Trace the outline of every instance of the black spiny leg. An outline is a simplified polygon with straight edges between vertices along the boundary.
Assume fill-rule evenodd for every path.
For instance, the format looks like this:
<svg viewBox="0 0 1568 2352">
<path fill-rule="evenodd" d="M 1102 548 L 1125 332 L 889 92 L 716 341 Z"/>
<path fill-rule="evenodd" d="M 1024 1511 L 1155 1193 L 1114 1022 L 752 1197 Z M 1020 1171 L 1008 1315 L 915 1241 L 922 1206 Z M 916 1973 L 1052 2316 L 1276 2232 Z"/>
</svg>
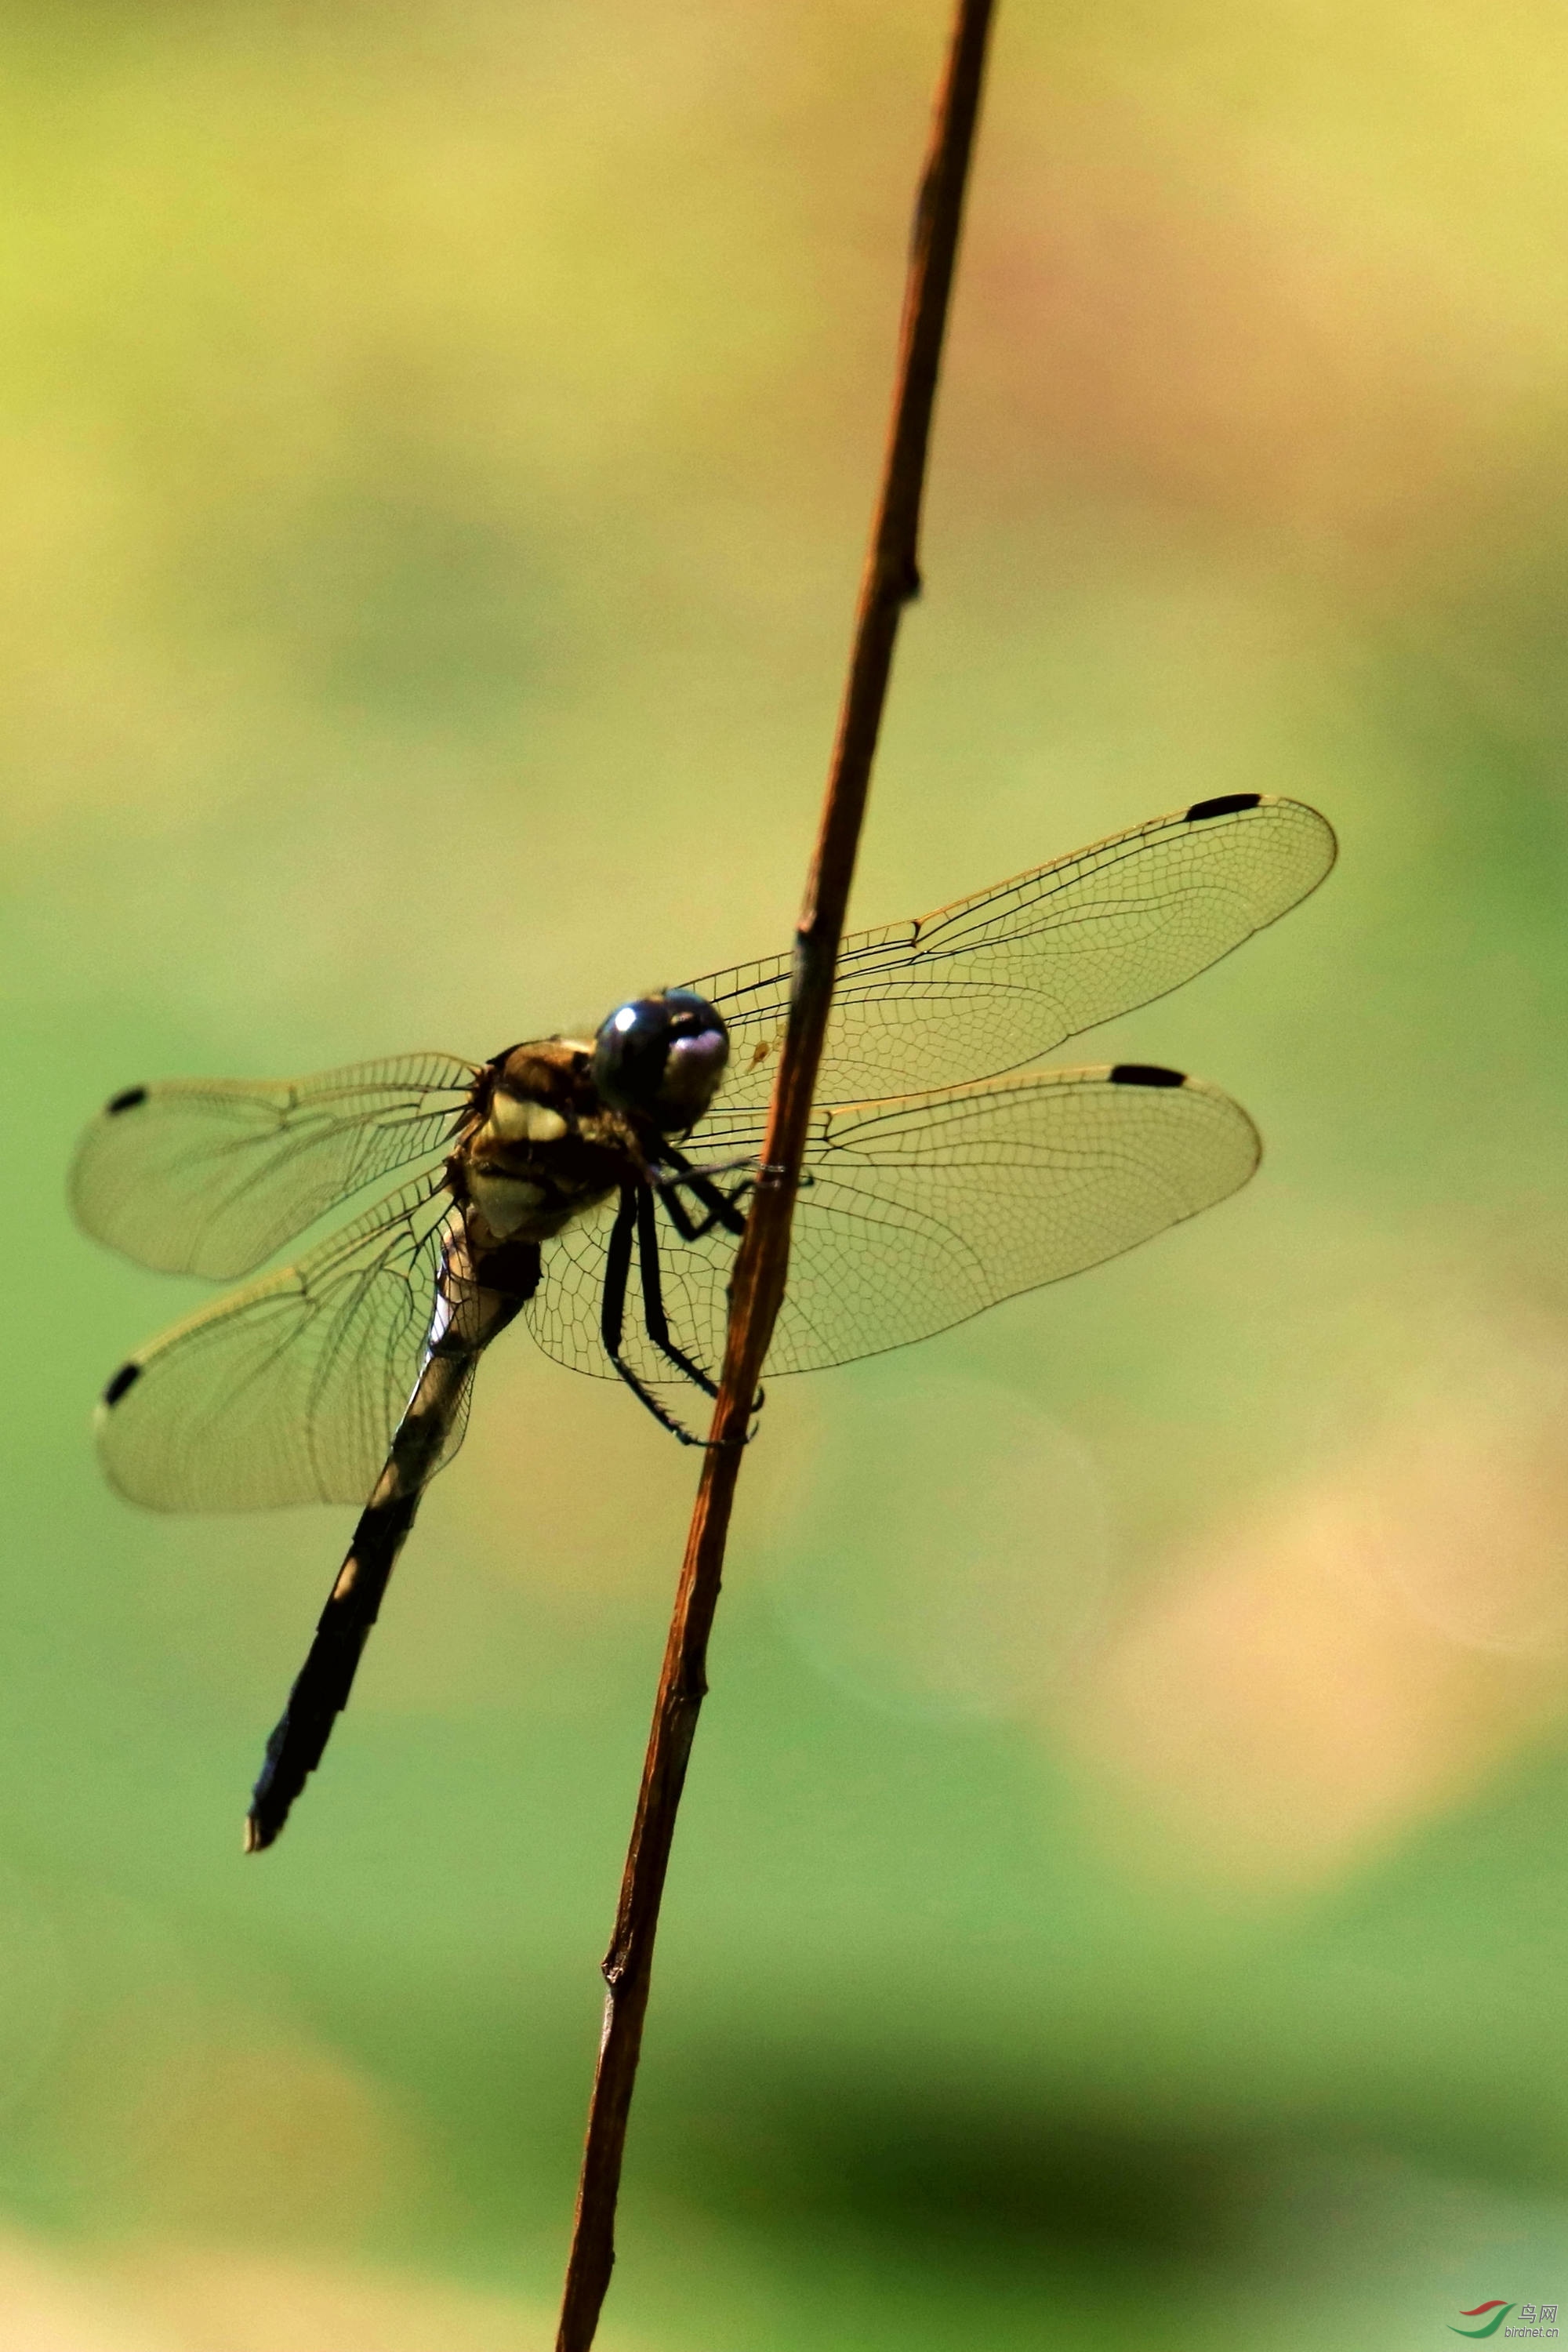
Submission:
<svg viewBox="0 0 1568 2352">
<path fill-rule="evenodd" d="M 638 1251 L 645 1323 L 650 1339 L 662 1355 L 709 1397 L 717 1398 L 717 1384 L 676 1346 L 671 1337 L 662 1298 L 655 1195 L 651 1189 L 638 1187 L 637 1199 Z"/>
<path fill-rule="evenodd" d="M 755 1187 L 756 1176 L 748 1172 L 731 1192 L 725 1193 L 672 1147 L 666 1145 L 662 1162 L 677 1171 L 679 1184 L 660 1183 L 658 1193 L 679 1237 L 694 1243 L 719 1226 L 739 1236 L 744 1233 L 747 1221 L 739 1205 Z M 646 1323 L 651 1339 L 668 1360 L 710 1395 L 717 1396 L 717 1387 L 672 1343 L 663 1306 L 658 1257 L 658 1241 L 654 1192 L 650 1190 L 638 1202 L 638 1239 Z M 700 1222 L 692 1217 L 679 1196 L 680 1187 L 689 1188 L 709 1212 Z M 752 1413 L 761 1412 L 765 1394 L 760 1387 L 752 1402 Z"/>
<path fill-rule="evenodd" d="M 663 1162 L 677 1171 L 680 1183 L 661 1185 L 660 1190 L 667 1212 L 679 1236 L 687 1243 L 699 1240 L 719 1226 L 739 1237 L 745 1230 L 745 1218 L 739 1206 L 754 1185 L 755 1178 L 748 1173 L 731 1193 L 722 1192 L 709 1176 L 692 1169 L 690 1162 L 674 1146 L 665 1145 L 662 1155 Z M 681 1189 L 689 1189 L 709 1213 L 700 1222 L 693 1218 L 680 1197 Z"/>
<path fill-rule="evenodd" d="M 601 1334 L 605 1351 L 619 1376 L 659 1423 L 685 1444 L 701 1445 L 704 1442 L 687 1430 L 659 1402 L 625 1361 L 620 1351 L 633 1240 L 638 1219 L 638 1185 L 624 1184 L 607 1250 L 601 1316 Z"/>
</svg>

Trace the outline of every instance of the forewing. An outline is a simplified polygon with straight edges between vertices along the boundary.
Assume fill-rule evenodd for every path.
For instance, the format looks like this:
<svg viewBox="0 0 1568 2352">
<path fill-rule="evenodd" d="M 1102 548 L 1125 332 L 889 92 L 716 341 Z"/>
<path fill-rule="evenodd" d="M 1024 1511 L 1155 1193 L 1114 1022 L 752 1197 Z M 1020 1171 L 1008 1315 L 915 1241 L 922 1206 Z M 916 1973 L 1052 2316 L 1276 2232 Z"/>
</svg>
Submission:
<svg viewBox="0 0 1568 2352">
<path fill-rule="evenodd" d="M 1214 963 L 1308 895 L 1330 871 L 1337 850 L 1331 827 L 1312 809 L 1287 799 L 1242 793 L 1202 803 L 1146 824 L 920 919 L 849 936 L 842 947 L 816 1099 L 844 1103 L 965 1081 L 1022 1066 L 1081 1032 L 1166 993 Z M 719 1007 L 731 1032 L 731 1066 L 721 1101 L 735 1108 L 767 1099 L 788 1003 L 791 965 L 788 955 L 737 967 L 684 984 Z"/>
<path fill-rule="evenodd" d="M 229 1278 L 253 1270 L 332 1206 L 371 1182 L 433 1166 L 443 1158 L 476 1076 L 473 1066 L 454 1056 L 430 1053 L 360 1065 L 291 1081 L 165 1081 L 117 1095 L 85 1131 L 70 1175 L 70 1200 L 77 1219 L 88 1233 L 139 1262 L 163 1271 Z"/>
<path fill-rule="evenodd" d="M 816 1112 L 793 1231 L 789 1284 L 766 1368 L 770 1377 L 838 1364 L 932 1335 L 1008 1297 L 1103 1262 L 1223 1199 L 1246 1181 L 1258 1163 L 1259 1139 L 1245 1111 L 1216 1089 L 1179 1074 L 1122 1065 L 1025 1076 Z M 565 1233 L 545 1254 L 545 1280 L 527 1312 L 541 1346 L 578 1370 L 609 1374 L 596 1320 L 610 1213 Z M 720 1231 L 687 1244 L 661 1220 L 661 1266 L 665 1306 L 676 1343 L 712 1373 L 721 1361 L 734 1238 Z M 632 1368 L 650 1384 L 677 1379 L 629 1313 L 624 1347 Z M 758 1120 L 720 1111 L 712 1123 L 716 1159 L 758 1148 Z"/>
<path fill-rule="evenodd" d="M 109 1384 L 100 1413 L 99 1447 L 110 1481 L 130 1499 L 163 1511 L 240 1509 L 303 1502 L 363 1502 L 370 1493 L 419 1371 L 435 1307 L 444 1223 L 453 1211 L 449 1196 L 425 1183 L 406 1188 L 284 1270 L 220 1299 L 142 1349 Z M 445 1458 L 461 1443 L 462 1417 L 458 1415 Z"/>
</svg>

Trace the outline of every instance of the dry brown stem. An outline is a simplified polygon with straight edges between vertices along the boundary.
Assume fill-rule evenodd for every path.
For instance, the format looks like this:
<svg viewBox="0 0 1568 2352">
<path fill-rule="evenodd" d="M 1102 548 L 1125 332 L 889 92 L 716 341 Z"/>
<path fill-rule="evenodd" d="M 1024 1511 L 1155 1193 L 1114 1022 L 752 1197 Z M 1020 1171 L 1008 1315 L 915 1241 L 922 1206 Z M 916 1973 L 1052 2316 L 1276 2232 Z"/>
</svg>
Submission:
<svg viewBox="0 0 1568 2352">
<path fill-rule="evenodd" d="M 919 592 L 918 543 L 929 438 L 994 0 L 959 0 L 913 228 L 894 405 L 877 518 L 862 583 L 849 671 L 815 853 L 797 929 L 793 996 L 771 1104 L 761 1180 L 735 1263 L 724 1364 L 668 1642 L 612 1941 L 602 1969 L 608 1987 L 556 2351 L 589 2352 L 614 2261 L 614 2221 L 625 2140 L 637 2064 L 661 1896 L 688 1760 L 705 1690 L 705 1654 L 720 1591 L 728 1527 L 748 1423 L 786 1281 L 793 1210 L 868 785 L 902 606 Z"/>
</svg>

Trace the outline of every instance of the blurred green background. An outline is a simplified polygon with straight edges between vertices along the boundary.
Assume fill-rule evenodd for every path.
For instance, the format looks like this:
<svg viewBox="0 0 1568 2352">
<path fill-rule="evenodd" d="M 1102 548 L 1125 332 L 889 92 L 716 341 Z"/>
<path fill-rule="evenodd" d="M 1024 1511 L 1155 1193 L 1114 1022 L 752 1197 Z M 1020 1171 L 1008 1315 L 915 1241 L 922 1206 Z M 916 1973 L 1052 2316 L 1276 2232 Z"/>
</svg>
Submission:
<svg viewBox="0 0 1568 2352">
<path fill-rule="evenodd" d="M 1534 0 L 1185 0 L 1120 9 L 1004 0 L 934 450 L 923 601 L 906 623 L 855 904 L 866 922 L 926 907 L 1200 795 L 1263 787 L 1321 804 L 1343 846 L 1321 896 L 1208 978 L 1083 1046 L 1201 1070 L 1248 1105 L 1269 1150 L 1247 1194 L 1137 1255 L 900 1357 L 775 1390 L 748 1473 L 662 1935 L 605 2352 L 1426 2347 L 1480 2300 L 1568 2302 L 1568 1258 L 1564 766 L 1568 754 L 1568 18 Z M 103 1490 L 87 1419 L 106 1372 L 198 1294 L 116 1263 L 69 1229 L 62 1181 L 75 1131 L 111 1089 L 157 1074 L 272 1074 L 429 1045 L 477 1055 L 788 937 L 825 770 L 887 403 L 908 213 L 947 15 L 940 0 L 336 1 L 15 0 L 1 22 L 5 1087 L 8 1335 L 0 1662 L 0 2346 L 33 2352 L 471 2352 L 551 2341 L 613 1905 L 693 1469 L 627 1399 L 506 1343 L 488 1368 L 463 1461 L 433 1492 L 326 1769 L 274 1854 L 241 1861 L 243 1801 L 351 1516 L 157 1521 Z"/>
</svg>

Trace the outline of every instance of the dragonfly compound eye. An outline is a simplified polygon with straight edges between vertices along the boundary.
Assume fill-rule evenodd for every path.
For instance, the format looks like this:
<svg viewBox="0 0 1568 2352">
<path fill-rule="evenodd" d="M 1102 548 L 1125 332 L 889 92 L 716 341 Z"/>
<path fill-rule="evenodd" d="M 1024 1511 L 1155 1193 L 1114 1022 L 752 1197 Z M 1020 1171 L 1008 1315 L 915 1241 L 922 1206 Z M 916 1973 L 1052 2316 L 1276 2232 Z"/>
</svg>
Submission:
<svg viewBox="0 0 1568 2352">
<path fill-rule="evenodd" d="M 719 1013 L 705 1001 L 686 992 L 668 992 L 628 1002 L 616 1010 L 597 1033 L 592 1075 L 602 1099 L 613 1108 L 650 1117 L 662 1130 L 672 1133 L 693 1125 L 708 1110 L 729 1057 L 728 1032 Z"/>
</svg>

